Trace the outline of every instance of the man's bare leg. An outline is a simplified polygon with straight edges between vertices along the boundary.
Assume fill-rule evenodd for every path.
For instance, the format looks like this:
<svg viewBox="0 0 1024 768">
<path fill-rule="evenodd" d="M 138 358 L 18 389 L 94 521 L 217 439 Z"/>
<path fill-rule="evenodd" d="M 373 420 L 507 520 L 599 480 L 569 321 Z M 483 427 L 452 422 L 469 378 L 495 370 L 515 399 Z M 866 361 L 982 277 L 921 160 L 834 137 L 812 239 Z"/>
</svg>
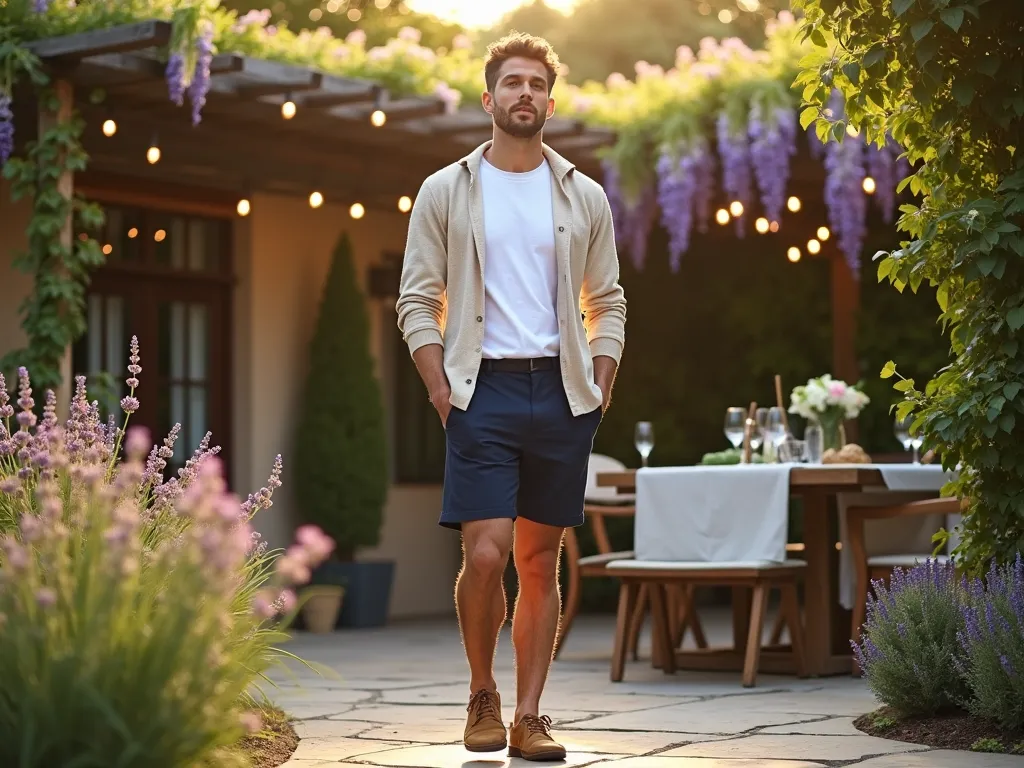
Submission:
<svg viewBox="0 0 1024 768">
<path fill-rule="evenodd" d="M 470 689 L 472 694 L 482 689 L 496 690 L 493 667 L 499 632 L 506 618 L 506 601 L 503 578 L 512 544 L 513 532 L 513 521 L 508 519 L 495 519 L 462 523 L 464 562 L 456 583 L 456 602 L 460 628 L 471 672 Z"/>
<path fill-rule="evenodd" d="M 557 577 L 559 554 L 564 529 L 541 524 L 519 517 L 515 524 L 514 558 L 519 581 L 519 590 L 513 618 L 512 637 L 515 652 L 517 683 L 517 706 L 513 723 L 518 723 L 524 715 L 539 715 L 539 704 L 552 658 L 560 611 L 560 596 Z"/>
</svg>

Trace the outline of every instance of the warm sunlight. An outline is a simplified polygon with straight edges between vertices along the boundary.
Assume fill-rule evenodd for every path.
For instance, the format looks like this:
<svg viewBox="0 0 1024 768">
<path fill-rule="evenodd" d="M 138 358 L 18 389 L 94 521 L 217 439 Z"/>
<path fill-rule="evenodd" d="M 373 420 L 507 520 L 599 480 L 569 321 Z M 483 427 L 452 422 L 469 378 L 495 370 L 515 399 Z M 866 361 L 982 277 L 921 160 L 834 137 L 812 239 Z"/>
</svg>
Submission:
<svg viewBox="0 0 1024 768">
<path fill-rule="evenodd" d="M 530 0 L 406 0 L 406 5 L 413 11 L 432 14 L 448 21 L 456 22 L 466 27 L 488 27 L 494 25 L 507 13 L 526 3 Z M 545 0 L 549 7 L 567 13 L 571 10 L 578 0 Z"/>
</svg>

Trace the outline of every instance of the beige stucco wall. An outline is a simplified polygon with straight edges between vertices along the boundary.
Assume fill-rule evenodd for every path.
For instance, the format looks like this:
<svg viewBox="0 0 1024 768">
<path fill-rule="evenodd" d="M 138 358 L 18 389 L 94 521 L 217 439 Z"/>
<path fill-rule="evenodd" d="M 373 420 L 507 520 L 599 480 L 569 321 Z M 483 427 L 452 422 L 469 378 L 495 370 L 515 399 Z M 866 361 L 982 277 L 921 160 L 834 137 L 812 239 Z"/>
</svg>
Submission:
<svg viewBox="0 0 1024 768">
<path fill-rule="evenodd" d="M 370 211 L 359 222 L 350 218 L 346 208 L 328 205 L 313 211 L 304 200 L 271 196 L 254 196 L 251 216 L 236 221 L 236 278 L 234 325 L 232 468 L 235 488 L 243 495 L 262 486 L 277 452 L 284 456 L 283 486 L 275 493 L 275 506 L 259 515 L 255 524 L 272 546 L 287 545 L 299 516 L 293 501 L 289 458 L 299 437 L 293 431 L 306 369 L 307 345 L 316 317 L 321 288 L 338 235 L 347 230 L 352 240 L 358 270 L 363 279 L 385 251 L 403 250 L 408 217 L 398 213 Z M 440 486 L 391 487 L 379 547 L 359 554 L 358 559 L 392 559 L 397 562 L 391 609 L 392 617 L 453 614 L 452 591 L 460 556 L 458 536 L 436 525 L 440 502 Z M 24 342 L 17 316 L 18 305 L 31 287 L 30 279 L 11 269 L 12 252 L 23 246 L 29 208 L 11 204 L 7 188 L 0 183 L 0 355 Z M 370 300 L 371 340 L 388 407 L 390 386 L 387 358 L 393 351 L 394 300 Z"/>
<path fill-rule="evenodd" d="M 357 271 L 365 283 L 369 268 L 380 261 L 383 251 L 403 251 L 408 217 L 398 213 L 368 211 L 362 220 L 353 220 L 344 207 L 328 205 L 312 210 L 304 199 L 255 195 L 251 215 L 238 224 L 238 244 L 250 257 L 239 259 L 235 321 L 236 379 L 235 394 L 235 468 L 240 490 L 259 487 L 277 453 L 283 453 L 285 470 L 275 504 L 257 525 L 272 545 L 286 544 L 299 515 L 290 492 L 288 459 L 298 438 L 292 428 L 299 407 L 307 361 L 307 343 L 315 323 L 321 289 L 338 236 L 347 230 L 353 245 Z M 391 612 L 394 617 L 453 613 L 453 584 L 459 561 L 459 538 L 436 525 L 441 500 L 439 486 L 391 487 L 386 508 L 380 546 L 360 554 L 359 559 L 389 558 L 397 562 Z M 377 357 L 387 405 L 389 387 L 387 357 L 393 350 L 394 300 L 370 300 L 371 348 Z"/>
</svg>

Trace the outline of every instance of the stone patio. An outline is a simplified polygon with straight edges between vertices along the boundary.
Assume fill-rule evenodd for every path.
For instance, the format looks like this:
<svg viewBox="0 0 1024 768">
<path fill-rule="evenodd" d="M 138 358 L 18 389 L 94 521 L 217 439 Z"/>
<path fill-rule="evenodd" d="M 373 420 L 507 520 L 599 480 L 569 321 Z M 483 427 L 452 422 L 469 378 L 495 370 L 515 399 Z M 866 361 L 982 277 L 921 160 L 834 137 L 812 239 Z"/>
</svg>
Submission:
<svg viewBox="0 0 1024 768">
<path fill-rule="evenodd" d="M 668 677 L 644 660 L 628 663 L 623 683 L 608 681 L 613 618 L 580 616 L 560 659 L 553 665 L 541 710 L 555 722 L 555 734 L 570 751 L 565 761 L 553 765 L 629 768 L 802 768 L 855 765 L 865 768 L 1022 768 L 1021 757 L 943 751 L 867 736 L 852 727 L 854 718 L 877 706 L 863 682 L 848 677 L 807 680 L 760 675 L 756 689 L 742 689 L 738 674 L 679 673 Z M 299 633 L 284 647 L 319 668 L 320 676 L 297 664 L 289 665 L 290 674 L 276 673 L 272 697 L 295 718 L 301 743 L 286 768 L 310 768 L 354 765 L 413 768 L 496 768 L 535 765 L 500 753 L 472 754 L 461 745 L 468 691 L 468 673 L 455 620 L 400 624 L 377 630 L 345 631 L 327 637 Z M 499 646 L 496 671 L 506 721 L 514 715 L 515 699 L 511 641 L 507 625 Z M 711 643 L 725 642 L 728 629 L 722 616 L 705 619 Z"/>
</svg>

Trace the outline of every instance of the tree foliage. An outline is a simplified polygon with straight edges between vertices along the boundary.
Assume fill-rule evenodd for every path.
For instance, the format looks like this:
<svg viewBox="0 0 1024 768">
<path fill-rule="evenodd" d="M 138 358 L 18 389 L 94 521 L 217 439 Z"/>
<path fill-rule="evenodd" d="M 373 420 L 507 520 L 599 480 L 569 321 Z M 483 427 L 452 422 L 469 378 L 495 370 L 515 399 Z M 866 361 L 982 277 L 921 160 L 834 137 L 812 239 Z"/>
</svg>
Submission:
<svg viewBox="0 0 1024 768">
<path fill-rule="evenodd" d="M 909 236 L 897 251 L 878 253 L 878 280 L 887 280 L 900 291 L 927 283 L 936 288 L 941 324 L 949 336 L 953 361 L 922 388 L 900 375 L 894 387 L 906 397 L 897 407 L 898 414 L 916 413 L 915 427 L 941 456 L 945 468 L 961 467 L 960 479 L 947 490 L 964 499 L 963 540 L 957 551 L 971 569 L 982 569 L 989 560 L 1007 561 L 1024 548 L 1024 247 L 1024 162 L 1018 153 L 1024 116 L 1024 25 L 1017 0 L 799 0 L 805 15 L 803 30 L 817 48 L 803 61 L 804 126 L 814 122 L 819 137 L 842 141 L 849 125 L 879 144 L 891 135 L 918 169 L 902 183 L 921 196 L 920 205 L 903 205 L 899 228 Z M 834 88 L 845 95 L 845 122 L 826 112 Z M 894 362 L 884 367 L 882 377 L 895 376 Z"/>
</svg>

